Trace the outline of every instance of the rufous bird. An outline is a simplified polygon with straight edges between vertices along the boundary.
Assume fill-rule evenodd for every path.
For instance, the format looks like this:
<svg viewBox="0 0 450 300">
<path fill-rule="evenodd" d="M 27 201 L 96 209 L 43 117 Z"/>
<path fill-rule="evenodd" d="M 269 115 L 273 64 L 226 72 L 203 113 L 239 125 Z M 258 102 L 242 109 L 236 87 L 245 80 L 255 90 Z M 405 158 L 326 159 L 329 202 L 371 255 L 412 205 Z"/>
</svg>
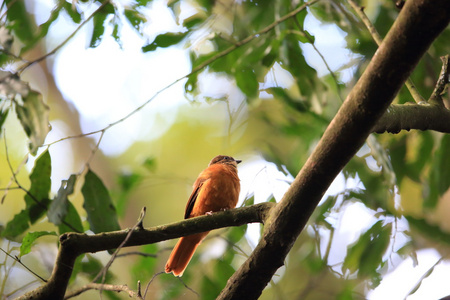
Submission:
<svg viewBox="0 0 450 300">
<path fill-rule="evenodd" d="M 193 190 L 186 206 L 184 219 L 186 219 L 233 208 L 237 205 L 240 191 L 240 181 L 237 172 L 237 166 L 241 161 L 229 156 L 220 155 L 213 158 L 206 169 L 200 173 L 193 186 Z M 182 276 L 196 249 L 210 231 L 182 237 L 175 246 L 165 266 L 165 273 L 173 272 L 174 276 Z"/>
</svg>

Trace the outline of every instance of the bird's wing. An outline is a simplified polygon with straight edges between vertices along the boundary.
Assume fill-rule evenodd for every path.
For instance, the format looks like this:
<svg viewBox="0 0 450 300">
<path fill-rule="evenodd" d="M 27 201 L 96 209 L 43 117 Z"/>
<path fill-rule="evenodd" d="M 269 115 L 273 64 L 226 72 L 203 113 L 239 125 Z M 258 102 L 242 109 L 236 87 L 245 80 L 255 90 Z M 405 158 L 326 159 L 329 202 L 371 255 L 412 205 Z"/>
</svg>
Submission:
<svg viewBox="0 0 450 300">
<path fill-rule="evenodd" d="M 187 219 L 188 219 L 191 213 L 201 189 L 205 182 L 209 180 L 208 178 L 203 178 L 199 177 L 195 183 L 194 188 L 185 209 L 185 214 L 184 218 Z"/>
</svg>

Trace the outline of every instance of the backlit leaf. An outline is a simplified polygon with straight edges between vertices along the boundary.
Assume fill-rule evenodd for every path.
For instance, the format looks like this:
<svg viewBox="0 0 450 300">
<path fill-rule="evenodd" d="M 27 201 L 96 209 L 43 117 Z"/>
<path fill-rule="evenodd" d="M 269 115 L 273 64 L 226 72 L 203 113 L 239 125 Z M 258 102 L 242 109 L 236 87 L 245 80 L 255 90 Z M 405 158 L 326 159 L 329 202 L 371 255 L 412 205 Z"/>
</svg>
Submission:
<svg viewBox="0 0 450 300">
<path fill-rule="evenodd" d="M 114 6 L 109 3 L 108 3 L 99 11 L 94 15 L 93 20 L 93 30 L 90 43 L 90 47 L 93 48 L 97 47 L 100 43 L 103 37 L 105 30 L 105 23 L 106 19 L 110 14 L 114 14 Z"/>
<path fill-rule="evenodd" d="M 9 8 L 6 10 L 7 14 L 7 18 L 10 24 L 15 35 L 26 45 L 33 39 L 33 24 L 29 15 L 26 9 L 24 0 L 5 0 L 6 7 Z"/>
<path fill-rule="evenodd" d="M 13 218 L 13 219 L 9 221 L 4 229 L 1 233 L 1 236 L 9 239 L 13 239 L 24 232 L 29 228 L 29 217 L 28 210 L 23 210 L 16 214 Z"/>
<path fill-rule="evenodd" d="M 108 191 L 99 177 L 90 169 L 85 176 L 85 181 L 82 189 L 82 193 L 84 198 L 84 202 L 83 206 L 87 213 L 87 219 L 90 225 L 91 230 L 96 233 L 118 230 L 121 230 L 118 222 L 116 210 L 112 202 Z"/>
<path fill-rule="evenodd" d="M 33 224 L 43 216 L 47 211 L 50 202 L 48 198 L 51 186 L 51 158 L 47 149 L 36 159 L 34 167 L 30 176 L 31 188 L 30 186 L 29 192 L 25 196 L 26 207 L 27 207 L 31 224 Z"/>
<path fill-rule="evenodd" d="M 23 128 L 29 139 L 29 147 L 31 155 L 36 155 L 38 149 L 44 142 L 47 135 L 51 128 L 49 121 L 49 107 L 44 102 L 40 93 L 31 90 L 26 96 L 22 96 L 23 104 L 16 103 L 15 107 L 18 118 Z"/>
<path fill-rule="evenodd" d="M 433 160 L 431 168 L 430 177 L 428 184 L 427 194 L 425 192 L 424 206 L 428 208 L 434 208 L 438 202 L 438 200 L 450 187 L 450 135 L 447 134 L 442 137 L 440 146 L 437 150 L 433 156 Z"/>
<path fill-rule="evenodd" d="M 47 215 L 50 222 L 54 223 L 56 225 L 60 225 L 67 213 L 68 205 L 68 196 L 72 194 L 76 180 L 77 176 L 73 173 L 68 180 L 62 180 L 61 186 L 58 191 L 57 196 L 53 200 L 50 205 L 50 207 Z"/>
<path fill-rule="evenodd" d="M 26 234 L 22 241 L 22 243 L 20 247 L 20 252 L 19 256 L 21 257 L 27 254 L 31 251 L 31 247 L 36 239 L 42 236 L 50 235 L 57 236 L 56 232 L 52 231 L 39 231 L 35 232 L 30 232 Z"/>
<path fill-rule="evenodd" d="M 259 84 L 257 80 L 255 72 L 252 69 L 248 68 L 243 68 L 245 69 L 238 70 L 236 71 L 235 76 L 236 84 L 247 97 L 252 98 L 256 97 L 258 93 L 259 88 Z"/>
<path fill-rule="evenodd" d="M 168 33 L 162 34 L 157 36 L 152 43 L 145 46 L 142 49 L 143 52 L 148 52 L 156 50 L 158 47 L 163 48 L 164 48 L 177 44 L 183 40 L 189 32 L 184 32 L 186 33 Z"/>
<path fill-rule="evenodd" d="M 81 219 L 77 211 L 71 202 L 69 200 L 67 209 L 67 213 L 64 218 L 63 221 L 58 227 L 59 234 L 62 234 L 66 232 L 76 232 L 81 233 L 84 231 Z"/>
</svg>

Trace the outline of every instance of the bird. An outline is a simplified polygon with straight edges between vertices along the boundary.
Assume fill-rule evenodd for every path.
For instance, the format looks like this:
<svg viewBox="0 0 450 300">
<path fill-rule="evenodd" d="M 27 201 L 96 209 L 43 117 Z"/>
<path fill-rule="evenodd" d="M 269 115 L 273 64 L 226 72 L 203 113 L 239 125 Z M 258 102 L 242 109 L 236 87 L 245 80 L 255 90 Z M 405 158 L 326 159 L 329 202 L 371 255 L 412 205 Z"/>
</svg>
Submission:
<svg viewBox="0 0 450 300">
<path fill-rule="evenodd" d="M 237 170 L 237 165 L 243 161 L 237 160 L 230 156 L 218 155 L 211 160 L 207 168 L 202 171 L 194 183 L 192 192 L 186 205 L 184 218 L 186 219 L 204 215 L 219 211 L 235 208 L 238 201 L 240 190 L 240 182 Z M 173 249 L 165 266 L 165 273 L 172 273 L 178 277 L 182 276 L 196 249 L 210 231 L 181 237 Z"/>
</svg>

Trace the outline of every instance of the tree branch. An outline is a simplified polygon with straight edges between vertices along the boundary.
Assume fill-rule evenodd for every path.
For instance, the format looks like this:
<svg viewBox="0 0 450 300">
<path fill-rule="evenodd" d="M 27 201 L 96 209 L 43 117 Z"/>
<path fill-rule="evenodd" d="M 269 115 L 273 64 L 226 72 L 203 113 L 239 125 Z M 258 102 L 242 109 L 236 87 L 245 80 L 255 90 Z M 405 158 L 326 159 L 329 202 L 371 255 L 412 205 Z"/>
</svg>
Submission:
<svg viewBox="0 0 450 300">
<path fill-rule="evenodd" d="M 72 271 L 76 258 L 83 253 L 91 253 L 118 248 L 127 237 L 130 229 L 91 235 L 76 233 L 66 233 L 60 236 L 60 247 L 52 274 L 47 283 L 36 289 L 25 294 L 17 299 L 63 299 Z M 135 246 L 155 243 L 179 237 L 225 227 L 236 226 L 257 222 L 264 223 L 270 211 L 276 204 L 267 202 L 247 207 L 239 208 L 226 211 L 189 219 L 178 222 L 145 229 L 139 229 L 134 230 L 123 247 Z"/>
<path fill-rule="evenodd" d="M 388 132 L 391 133 L 398 133 L 402 130 L 406 130 L 408 131 L 412 129 L 423 130 L 434 130 L 439 132 L 450 133 L 450 110 L 448 110 L 442 106 L 434 104 L 426 104 L 422 105 L 418 104 L 404 105 L 394 104 L 389 107 L 386 112 L 377 123 L 373 129 L 373 132 L 378 133 Z"/>
<path fill-rule="evenodd" d="M 135 291 L 130 288 L 126 285 L 120 285 L 104 284 L 94 283 L 90 283 L 86 285 L 69 294 L 68 296 L 64 297 L 64 299 L 69 299 L 77 296 L 81 294 L 86 291 L 94 289 L 95 290 L 104 290 L 118 292 L 116 293 L 124 292 L 131 298 L 140 299 L 144 299 L 140 296 L 138 291 Z"/>
<path fill-rule="evenodd" d="M 272 210 L 259 243 L 251 255 L 233 275 L 217 299 L 257 299 L 278 268 L 282 266 L 286 257 L 323 195 L 334 179 L 363 144 L 375 125 L 383 115 L 405 81 L 433 41 L 448 25 L 450 18 L 450 0 L 408 0 L 402 10 L 362 76 L 352 90 L 335 117 L 328 127 L 319 143 L 278 205 Z"/>
</svg>

